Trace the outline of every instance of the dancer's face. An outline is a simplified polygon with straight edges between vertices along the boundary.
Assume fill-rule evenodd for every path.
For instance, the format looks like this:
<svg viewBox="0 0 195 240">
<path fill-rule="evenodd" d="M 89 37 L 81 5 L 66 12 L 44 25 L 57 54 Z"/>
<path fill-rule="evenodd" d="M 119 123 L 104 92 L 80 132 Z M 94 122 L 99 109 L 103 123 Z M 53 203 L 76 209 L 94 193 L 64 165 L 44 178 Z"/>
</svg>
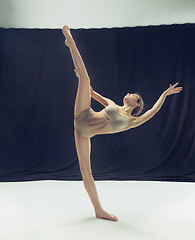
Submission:
<svg viewBox="0 0 195 240">
<path fill-rule="evenodd" d="M 141 105 L 139 104 L 138 103 L 139 96 L 137 94 L 131 93 L 132 94 L 128 93 L 127 93 L 123 99 L 124 105 L 125 103 L 128 104 L 130 106 L 134 106 L 135 107 Z"/>
</svg>

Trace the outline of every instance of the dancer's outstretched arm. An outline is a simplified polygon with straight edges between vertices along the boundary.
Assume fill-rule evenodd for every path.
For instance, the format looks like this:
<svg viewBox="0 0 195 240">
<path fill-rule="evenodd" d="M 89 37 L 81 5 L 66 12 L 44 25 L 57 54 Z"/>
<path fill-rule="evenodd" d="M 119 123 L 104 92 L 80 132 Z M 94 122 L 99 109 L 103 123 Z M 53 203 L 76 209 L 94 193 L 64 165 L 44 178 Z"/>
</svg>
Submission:
<svg viewBox="0 0 195 240">
<path fill-rule="evenodd" d="M 115 105 L 115 102 L 105 97 L 104 97 L 98 93 L 93 90 L 91 86 L 91 97 L 97 101 L 101 104 L 106 107 L 106 106 L 111 105 Z"/>
<path fill-rule="evenodd" d="M 182 91 L 182 87 L 175 87 L 179 84 L 177 82 L 176 84 L 172 86 L 170 83 L 170 87 L 167 90 L 163 92 L 159 99 L 157 101 L 152 108 L 145 113 L 139 117 L 135 117 L 134 121 L 131 124 L 131 128 L 136 127 L 144 123 L 150 119 L 159 111 L 163 104 L 167 96 L 170 95 L 177 93 L 180 93 L 178 92 Z"/>
</svg>

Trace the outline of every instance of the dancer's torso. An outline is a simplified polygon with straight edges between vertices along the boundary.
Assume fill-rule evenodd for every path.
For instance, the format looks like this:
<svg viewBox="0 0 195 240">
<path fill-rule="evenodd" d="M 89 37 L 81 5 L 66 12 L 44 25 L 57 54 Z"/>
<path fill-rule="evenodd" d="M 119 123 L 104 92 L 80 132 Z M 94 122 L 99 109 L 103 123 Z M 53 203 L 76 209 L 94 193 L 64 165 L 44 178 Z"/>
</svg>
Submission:
<svg viewBox="0 0 195 240">
<path fill-rule="evenodd" d="M 115 117 L 119 118 L 119 122 L 122 124 L 121 129 L 120 131 L 124 131 L 130 128 L 129 125 L 130 121 L 131 123 L 131 118 L 124 113 L 124 111 L 122 111 L 118 105 L 114 105 L 114 106 L 106 108 L 99 112 L 97 112 L 93 111 L 90 117 L 89 124 L 90 131 L 93 135 L 104 134 L 110 134 L 116 132 L 116 129 L 113 129 L 113 121 L 111 124 L 111 122 L 108 117 L 109 117 L 105 112 L 106 109 L 113 111 L 116 115 Z"/>
</svg>

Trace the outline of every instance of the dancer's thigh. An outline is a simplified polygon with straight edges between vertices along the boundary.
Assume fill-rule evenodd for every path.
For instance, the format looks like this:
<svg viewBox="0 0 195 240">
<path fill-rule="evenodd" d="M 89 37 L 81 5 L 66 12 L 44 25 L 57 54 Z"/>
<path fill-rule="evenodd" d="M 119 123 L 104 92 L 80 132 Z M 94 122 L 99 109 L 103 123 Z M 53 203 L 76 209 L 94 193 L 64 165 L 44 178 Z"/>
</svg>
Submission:
<svg viewBox="0 0 195 240">
<path fill-rule="evenodd" d="M 90 108 L 91 106 L 91 94 L 90 83 L 90 79 L 86 77 L 80 77 L 79 80 L 77 92 L 75 103 L 74 112 L 74 117 L 77 117 L 82 111 Z"/>
</svg>

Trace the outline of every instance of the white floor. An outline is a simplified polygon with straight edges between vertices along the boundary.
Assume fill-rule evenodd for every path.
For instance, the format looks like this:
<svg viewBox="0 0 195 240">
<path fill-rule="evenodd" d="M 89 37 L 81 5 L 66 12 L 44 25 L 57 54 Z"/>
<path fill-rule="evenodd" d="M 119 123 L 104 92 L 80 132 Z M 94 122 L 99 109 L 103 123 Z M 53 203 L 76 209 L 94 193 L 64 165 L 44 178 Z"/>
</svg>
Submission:
<svg viewBox="0 0 195 240">
<path fill-rule="evenodd" d="M 195 183 L 146 182 L 138 181 L 95 181 L 102 206 L 108 212 L 117 215 L 119 222 L 114 222 L 95 218 L 93 207 L 85 189 L 82 181 L 34 181 L 30 182 L 20 182 L 0 183 L 0 240 L 74 240 L 78 239 L 107 240 L 169 240 L 195 240 Z"/>
</svg>

